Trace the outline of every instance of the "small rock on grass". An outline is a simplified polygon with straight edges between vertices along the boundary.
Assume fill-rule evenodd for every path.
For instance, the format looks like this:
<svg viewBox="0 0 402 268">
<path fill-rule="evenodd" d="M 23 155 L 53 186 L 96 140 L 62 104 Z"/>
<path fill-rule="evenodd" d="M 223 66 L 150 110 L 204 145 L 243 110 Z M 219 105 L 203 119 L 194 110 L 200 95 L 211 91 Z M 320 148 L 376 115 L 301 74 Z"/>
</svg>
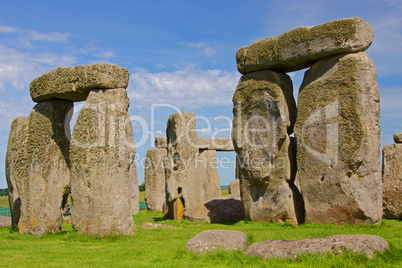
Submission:
<svg viewBox="0 0 402 268">
<path fill-rule="evenodd" d="M 246 247 L 248 242 L 248 238 L 246 234 L 242 232 L 234 230 L 207 230 L 201 232 L 191 239 L 186 243 L 186 248 L 191 251 L 197 254 L 205 253 L 213 251 L 217 249 L 221 249 L 234 251 L 241 250 L 243 251 Z"/>
<path fill-rule="evenodd" d="M 141 225 L 141 229 L 158 229 L 156 228 L 163 229 L 181 229 L 180 227 L 169 225 L 160 224 L 154 223 L 145 222 Z"/>
<path fill-rule="evenodd" d="M 296 240 L 270 240 L 254 243 L 248 247 L 244 254 L 247 255 L 252 255 L 259 256 L 265 259 L 272 258 L 293 258 L 297 259 L 301 254 L 310 253 L 318 253 L 325 254 L 330 252 L 335 253 L 342 253 L 346 250 L 348 250 L 358 254 L 363 254 L 370 258 L 374 258 L 375 251 L 383 252 L 385 249 L 389 249 L 389 246 L 386 240 L 379 236 L 359 234 L 357 235 L 334 235 L 321 238 L 308 238 Z"/>
</svg>

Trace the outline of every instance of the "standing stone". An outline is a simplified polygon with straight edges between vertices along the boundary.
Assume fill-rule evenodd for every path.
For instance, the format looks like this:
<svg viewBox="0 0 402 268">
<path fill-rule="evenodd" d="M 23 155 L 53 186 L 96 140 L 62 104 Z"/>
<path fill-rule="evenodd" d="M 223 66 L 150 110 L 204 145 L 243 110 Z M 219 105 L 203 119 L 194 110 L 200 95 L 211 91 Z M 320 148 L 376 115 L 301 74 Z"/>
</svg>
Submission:
<svg viewBox="0 0 402 268">
<path fill-rule="evenodd" d="M 375 68 L 373 63 L 366 53 L 362 53 L 340 55 L 318 61 L 305 74 L 298 97 L 298 114 L 295 129 L 295 133 L 297 140 L 297 157 L 298 175 L 306 209 L 306 222 L 314 223 L 361 224 L 374 224 L 380 222 L 382 215 L 382 198 L 380 144 L 380 101 Z"/>
<path fill-rule="evenodd" d="M 21 217 L 18 225 L 20 233 L 28 233 L 39 236 L 45 234 L 58 232 L 61 230 L 63 221 L 62 216 L 69 192 L 70 177 L 69 164 L 69 145 L 70 133 L 69 124 L 73 109 L 73 104 L 71 101 L 59 100 L 51 100 L 38 103 L 33 109 L 28 120 L 28 135 L 26 143 L 26 155 L 23 159 L 21 165 L 25 166 L 26 172 L 22 177 L 21 184 L 18 186 L 21 200 Z"/>
<path fill-rule="evenodd" d="M 202 183 L 202 188 L 204 192 L 203 195 L 205 201 L 210 200 L 217 197 L 221 197 L 222 195 L 219 178 L 217 171 L 217 156 L 215 150 L 203 150 L 198 153 L 198 158 L 196 161 L 196 168 L 199 175 L 199 179 Z"/>
<path fill-rule="evenodd" d="M 12 224 L 11 225 L 14 230 L 18 228 L 18 224 L 20 215 L 21 200 L 19 194 L 18 187 L 22 182 L 24 176 L 25 176 L 27 167 L 24 164 L 26 163 L 24 159 L 26 156 L 26 143 L 28 132 L 28 117 L 18 117 L 13 120 L 11 124 L 11 128 L 8 143 L 6 155 L 6 177 L 8 188 L 8 197 L 12 220 Z"/>
<path fill-rule="evenodd" d="M 385 218 L 394 219 L 402 219 L 402 152 L 402 144 L 396 144 L 392 145 L 385 145 L 383 149 L 383 168 L 382 172 L 383 184 L 383 212 Z"/>
<path fill-rule="evenodd" d="M 70 151 L 71 170 L 72 220 L 73 228 L 80 233 L 103 236 L 111 234 L 132 235 L 136 233 L 136 228 L 131 214 L 139 210 L 139 190 L 134 159 L 135 155 L 135 149 L 132 128 L 128 112 L 129 100 L 125 89 L 119 88 L 118 89 L 96 90 L 91 91 L 78 117 L 74 128 Z"/>
<path fill-rule="evenodd" d="M 296 116 L 296 105 L 293 96 L 292 82 L 289 76 L 283 73 L 266 70 L 245 75 L 241 78 L 233 98 L 234 107 L 233 111 L 234 115 L 232 135 L 234 146 L 237 156 L 237 175 L 240 180 L 240 190 L 246 218 L 253 221 L 287 221 L 297 224 L 297 220 L 294 208 L 291 186 L 294 180 L 291 163 L 294 156 L 289 150 L 290 142 L 289 134 L 293 132 L 293 126 Z"/>
<path fill-rule="evenodd" d="M 236 180 L 231 183 L 230 182 L 229 189 L 229 194 L 234 196 L 236 197 L 240 197 L 240 183 L 239 179 L 236 179 Z"/>
<path fill-rule="evenodd" d="M 183 111 L 170 115 L 167 125 L 167 147 L 168 153 L 165 163 L 166 185 L 166 201 L 169 208 L 167 218 L 174 218 L 174 204 L 180 197 L 184 209 L 189 209 L 203 204 L 208 200 L 221 196 L 219 180 L 215 166 L 211 161 L 216 155 L 215 150 L 199 150 L 198 145 L 198 140 L 196 132 L 196 121 L 195 114 Z"/>
<path fill-rule="evenodd" d="M 237 66 L 240 73 L 245 74 L 260 70 L 275 70 L 285 72 L 289 72 L 303 69 L 310 66 L 318 60 L 338 54 L 364 51 L 371 45 L 374 36 L 374 32 L 371 26 L 361 18 L 355 17 L 330 21 L 320 25 L 312 27 L 299 27 L 288 31 L 278 36 L 270 37 L 253 42 L 251 45 L 239 49 L 236 54 Z"/>
<path fill-rule="evenodd" d="M 165 200 L 165 172 L 163 162 L 167 154 L 166 143 L 166 138 L 164 138 L 164 141 L 159 137 L 155 139 L 155 148 L 147 150 L 145 165 L 145 174 L 144 178 L 145 182 L 145 201 L 147 205 L 148 210 L 155 211 L 162 211 Z"/>
</svg>

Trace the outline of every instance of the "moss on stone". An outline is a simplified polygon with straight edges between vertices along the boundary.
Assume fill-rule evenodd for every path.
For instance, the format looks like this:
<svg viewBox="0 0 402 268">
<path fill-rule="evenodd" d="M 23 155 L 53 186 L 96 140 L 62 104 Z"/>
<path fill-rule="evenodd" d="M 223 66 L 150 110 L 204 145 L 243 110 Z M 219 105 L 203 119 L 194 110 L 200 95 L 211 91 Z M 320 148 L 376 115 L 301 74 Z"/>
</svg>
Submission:
<svg viewBox="0 0 402 268">
<path fill-rule="evenodd" d="M 299 70 L 310 66 L 315 62 L 326 57 L 338 54 L 345 53 L 364 51 L 371 45 L 374 34 L 373 30 L 369 24 L 360 18 L 355 17 L 353 18 L 341 19 L 327 22 L 318 26 L 310 27 L 301 27 L 290 30 L 278 36 L 270 37 L 253 42 L 250 46 L 241 48 L 236 55 L 239 72 L 243 74 L 265 69 L 268 69 L 287 72 Z"/>
<path fill-rule="evenodd" d="M 62 99 L 74 101 L 84 101 L 87 97 L 90 90 L 95 89 L 128 88 L 129 73 L 127 69 L 121 66 L 105 63 L 97 63 L 93 65 L 80 65 L 68 68 L 64 67 L 60 67 L 50 72 L 44 74 L 33 80 L 30 85 L 30 93 L 33 101 L 37 102 L 50 99 Z"/>
</svg>

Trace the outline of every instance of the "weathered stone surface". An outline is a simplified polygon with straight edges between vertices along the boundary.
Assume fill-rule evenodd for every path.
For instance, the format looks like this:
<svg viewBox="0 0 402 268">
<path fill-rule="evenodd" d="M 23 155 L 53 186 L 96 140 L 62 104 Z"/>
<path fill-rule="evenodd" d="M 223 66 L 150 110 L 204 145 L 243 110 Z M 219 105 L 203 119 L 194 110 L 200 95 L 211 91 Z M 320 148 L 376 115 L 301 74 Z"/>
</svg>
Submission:
<svg viewBox="0 0 402 268">
<path fill-rule="evenodd" d="M 231 138 L 210 138 L 212 139 L 204 138 L 198 138 L 197 143 L 197 147 L 201 150 L 206 150 L 225 151 L 234 151 L 233 143 Z"/>
<path fill-rule="evenodd" d="M 62 227 L 62 214 L 68 196 L 70 180 L 69 161 L 69 143 L 70 133 L 69 124 L 73 109 L 73 104 L 71 101 L 59 100 L 42 101 L 36 105 L 29 116 L 28 123 L 28 135 L 26 143 L 25 155 L 21 160 L 21 166 L 25 166 L 21 182 L 17 184 L 21 200 L 21 214 L 18 226 L 20 233 L 28 233 L 39 236 L 45 234 L 59 232 Z"/>
<path fill-rule="evenodd" d="M 240 197 L 240 181 L 241 180 L 237 179 L 236 180 L 231 183 L 230 182 L 229 189 L 229 194 L 234 196 L 236 197 Z"/>
<path fill-rule="evenodd" d="M 246 234 L 242 232 L 234 230 L 207 230 L 201 232 L 191 239 L 186 243 L 186 248 L 191 251 L 197 254 L 205 253 L 220 249 L 234 251 L 242 250 L 243 251 L 246 247 L 248 242 L 248 238 Z"/>
<path fill-rule="evenodd" d="M 125 88 L 118 89 L 96 90 L 91 91 L 78 117 L 74 127 L 70 151 L 71 171 L 72 219 L 73 228 L 80 233 L 105 236 L 110 234 L 131 235 L 136 234 L 136 228 L 131 214 L 139 212 L 139 193 L 135 162 L 135 148 L 132 128 L 128 113 L 129 101 Z"/>
<path fill-rule="evenodd" d="M 85 101 L 91 89 L 102 89 L 127 88 L 129 79 L 129 71 L 124 67 L 112 64 L 104 63 L 97 63 L 92 65 L 80 65 L 72 67 L 60 67 L 42 75 L 33 80 L 30 85 L 30 93 L 33 101 L 37 102 L 50 99 L 64 99 L 74 101 Z"/>
<path fill-rule="evenodd" d="M 216 151 L 212 150 L 200 150 L 197 146 L 198 139 L 196 133 L 196 127 L 195 114 L 182 111 L 177 113 L 170 115 L 167 125 L 167 148 L 168 152 L 165 164 L 166 186 L 166 201 L 169 208 L 167 218 L 174 218 L 175 213 L 173 206 L 177 199 L 181 199 L 181 203 L 186 210 L 201 205 L 207 201 L 221 196 L 219 180 L 216 168 Z"/>
<path fill-rule="evenodd" d="M 194 222 L 221 223 L 222 222 L 231 222 L 244 220 L 244 211 L 243 206 L 240 199 L 240 196 L 236 197 L 231 195 L 220 198 L 217 198 L 209 201 L 197 207 L 192 208 L 187 210 L 184 214 L 184 219 Z"/>
<path fill-rule="evenodd" d="M 11 225 L 13 229 L 17 229 L 20 216 L 21 199 L 20 198 L 18 189 L 18 185 L 21 184 L 26 173 L 28 167 L 23 164 L 27 163 L 23 160 L 26 156 L 26 144 L 28 133 L 28 117 L 19 117 L 12 120 L 6 155 L 6 162 L 5 166 L 6 172 L 6 179 L 8 187 L 8 197 L 11 214 L 12 223 Z"/>
<path fill-rule="evenodd" d="M 145 183 L 145 201 L 147 205 L 148 210 L 155 211 L 162 211 L 165 200 L 165 171 L 163 163 L 165 157 L 166 159 L 167 152 L 166 148 L 157 147 L 148 150 L 146 155 L 145 166 L 145 173 L 144 177 Z M 155 138 L 155 145 L 157 142 Z"/>
<path fill-rule="evenodd" d="M 244 206 L 246 219 L 254 221 L 289 221 L 297 225 L 297 220 L 294 205 L 292 188 L 294 177 L 292 163 L 293 153 L 290 149 L 290 139 L 288 133 L 293 133 L 293 127 L 296 117 L 296 105 L 293 96 L 292 82 L 286 74 L 267 70 L 252 73 L 245 75 L 241 78 L 233 98 L 234 107 L 233 112 L 234 114 L 232 136 L 237 157 L 237 168 L 236 175 L 240 181 L 241 198 Z"/>
<path fill-rule="evenodd" d="M 239 49 L 236 54 L 237 65 L 239 72 L 243 74 L 266 69 L 288 72 L 299 70 L 310 66 L 318 60 L 341 53 L 350 53 L 364 51 L 371 45 L 374 36 L 374 32 L 371 26 L 360 18 L 355 17 L 330 21 L 320 25 L 312 27 L 299 27 L 288 31 L 278 36 L 270 37 L 260 40 L 254 42 L 250 45 Z"/>
<path fill-rule="evenodd" d="M 361 53 L 340 55 L 322 60 L 313 65 L 306 73 L 298 97 L 298 114 L 295 129 L 295 133 L 297 140 L 297 157 L 298 175 L 306 209 L 306 222 L 348 224 L 372 224 L 380 222 L 382 215 L 382 205 L 380 129 L 379 123 L 380 113 L 380 102 L 375 68 L 373 63 L 366 53 Z"/>
<path fill-rule="evenodd" d="M 166 137 L 156 137 L 155 140 L 155 147 L 158 148 L 167 148 L 167 141 Z"/>
<path fill-rule="evenodd" d="M 393 145 L 385 145 L 383 149 L 383 168 L 382 172 L 383 192 L 383 212 L 385 218 L 394 219 L 402 219 L 402 144 L 395 144 Z"/>
<path fill-rule="evenodd" d="M 376 250 L 382 252 L 385 250 L 390 248 L 386 240 L 379 236 L 359 234 L 357 235 L 334 235 L 321 238 L 310 238 L 295 240 L 270 240 L 254 243 L 248 247 L 244 254 L 247 255 L 252 255 L 259 256 L 265 259 L 270 258 L 298 258 L 301 254 L 314 253 L 326 254 L 327 253 L 333 253 L 337 254 L 342 253 L 347 250 L 373 258 Z"/>
<path fill-rule="evenodd" d="M 141 225 L 141 229 L 182 229 L 176 226 L 162 224 L 158 224 L 154 223 L 145 222 Z"/>
<path fill-rule="evenodd" d="M 393 136 L 395 143 L 402 143 L 402 132 L 398 132 L 400 133 L 394 133 Z"/>
</svg>

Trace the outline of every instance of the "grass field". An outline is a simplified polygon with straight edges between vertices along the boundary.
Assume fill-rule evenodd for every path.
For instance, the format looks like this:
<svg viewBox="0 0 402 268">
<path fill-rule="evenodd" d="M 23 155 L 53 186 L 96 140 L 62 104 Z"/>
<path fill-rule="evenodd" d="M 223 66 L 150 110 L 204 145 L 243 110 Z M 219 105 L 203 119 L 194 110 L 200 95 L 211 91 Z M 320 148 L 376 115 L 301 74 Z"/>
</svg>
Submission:
<svg viewBox="0 0 402 268">
<path fill-rule="evenodd" d="M 145 198 L 145 191 L 140 191 L 139 194 L 139 200 L 140 202 L 144 202 L 145 201 L 144 196 Z"/>
<path fill-rule="evenodd" d="M 8 207 L 9 205 L 8 196 L 0 196 L 0 207 Z"/>
<path fill-rule="evenodd" d="M 384 220 L 380 226 L 346 226 L 305 224 L 298 227 L 277 223 L 261 223 L 240 221 L 236 223 L 220 224 L 194 223 L 186 221 L 163 221 L 161 213 L 142 211 L 134 217 L 137 228 L 137 235 L 131 237 L 113 236 L 102 238 L 76 234 L 69 223 L 64 223 L 62 233 L 35 237 L 28 235 L 21 235 L 5 227 L 0 227 L 0 267 L 38 266 L 67 267 L 83 266 L 88 267 L 221 267 L 386 267 L 402 267 L 402 222 L 394 220 Z M 212 253 L 198 256 L 188 251 L 185 247 L 185 243 L 199 232 L 208 229 L 230 229 L 243 231 L 249 236 L 249 243 L 271 239 L 298 239 L 308 237 L 321 237 L 333 234 L 368 234 L 379 235 L 385 238 L 390 245 L 390 251 L 381 254 L 379 252 L 373 260 L 365 257 L 350 253 L 342 255 L 308 255 L 296 260 L 266 260 L 256 257 L 244 256 L 242 252 L 229 252 L 219 251 Z M 184 229 L 168 230 L 157 229 L 151 230 L 143 230 L 139 228 L 143 222 L 155 222 L 179 226 Z"/>
</svg>

